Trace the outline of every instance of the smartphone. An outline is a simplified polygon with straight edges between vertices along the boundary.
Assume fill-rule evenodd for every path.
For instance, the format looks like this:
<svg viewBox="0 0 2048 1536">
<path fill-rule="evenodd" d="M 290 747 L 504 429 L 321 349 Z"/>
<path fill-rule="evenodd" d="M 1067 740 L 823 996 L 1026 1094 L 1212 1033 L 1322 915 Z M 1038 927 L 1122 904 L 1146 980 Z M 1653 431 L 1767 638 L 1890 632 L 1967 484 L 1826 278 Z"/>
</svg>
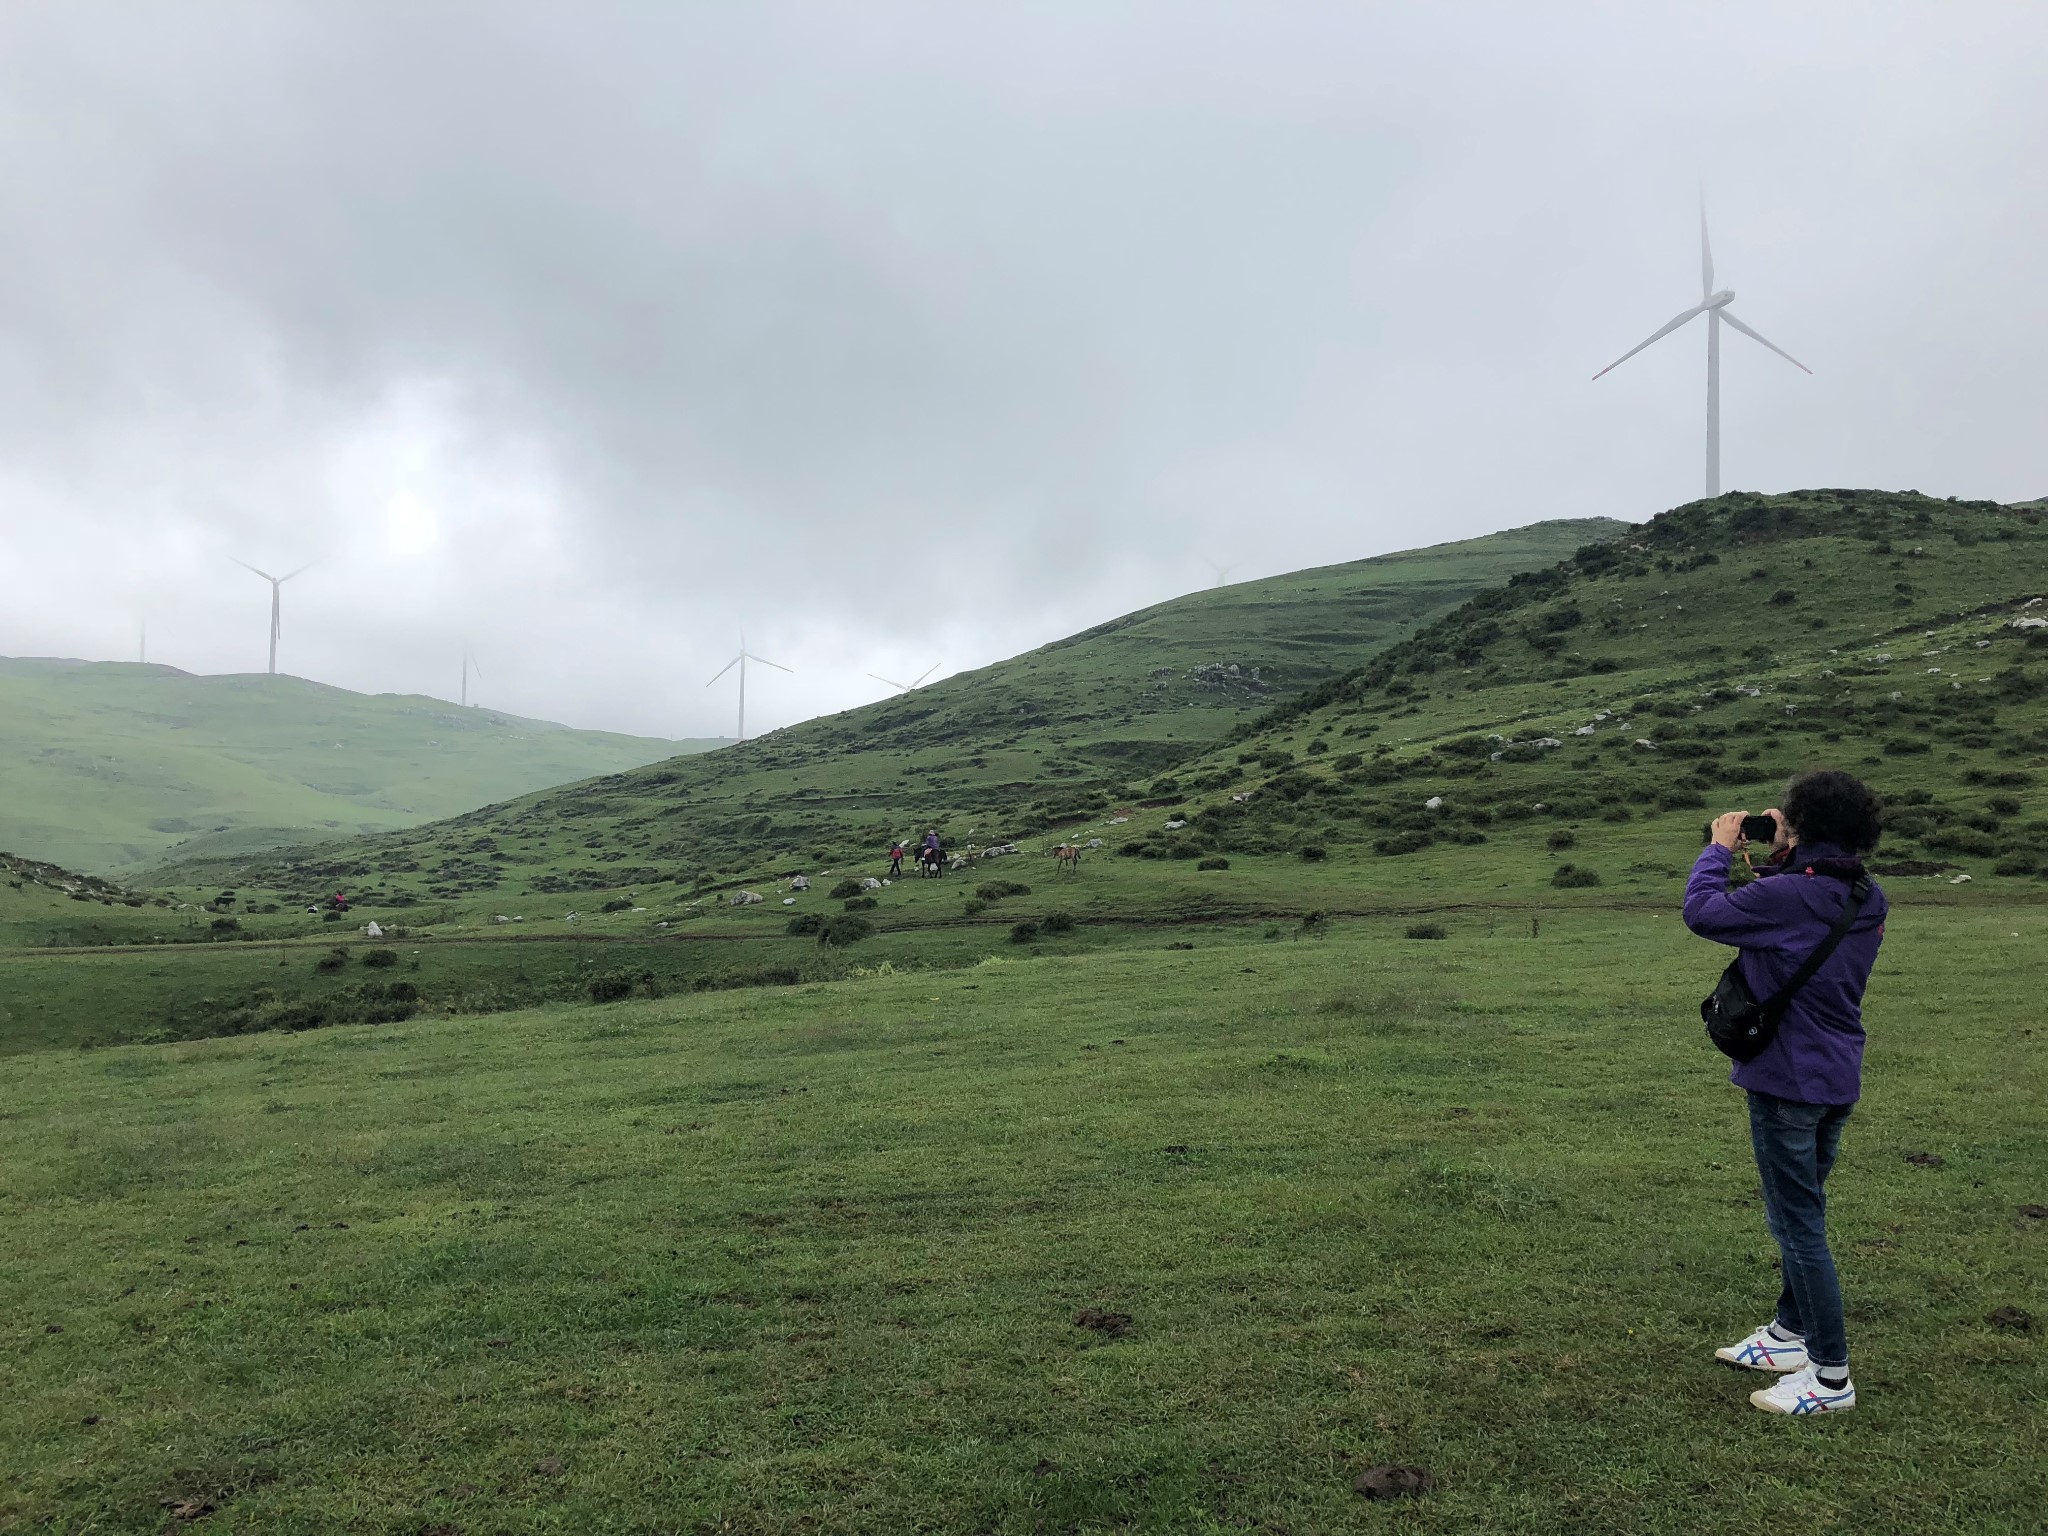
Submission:
<svg viewBox="0 0 2048 1536">
<path fill-rule="evenodd" d="M 1778 824 L 1775 818 L 1762 814 L 1745 815 L 1741 825 L 1740 835 L 1744 840 L 1766 846 L 1775 843 L 1778 835 Z"/>
</svg>

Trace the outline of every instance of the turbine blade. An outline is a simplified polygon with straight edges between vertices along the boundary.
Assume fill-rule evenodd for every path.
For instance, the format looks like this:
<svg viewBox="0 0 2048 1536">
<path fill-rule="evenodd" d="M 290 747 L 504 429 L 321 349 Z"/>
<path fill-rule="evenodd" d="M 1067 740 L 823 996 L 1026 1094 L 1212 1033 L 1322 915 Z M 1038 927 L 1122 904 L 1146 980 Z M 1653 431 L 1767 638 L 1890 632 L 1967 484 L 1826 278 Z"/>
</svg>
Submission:
<svg viewBox="0 0 2048 1536">
<path fill-rule="evenodd" d="M 1714 286 L 1714 270 L 1708 231 L 1704 197 L 1702 192 L 1700 212 L 1703 300 L 1711 296 Z"/>
<path fill-rule="evenodd" d="M 258 575 L 266 580 L 275 581 L 276 579 L 266 572 L 235 557 L 227 557 L 235 564 Z"/>
<path fill-rule="evenodd" d="M 711 679 L 706 684 L 707 688 L 711 686 L 739 663 L 741 657 L 736 655 Z"/>
<path fill-rule="evenodd" d="M 938 664 L 935 663 L 919 676 L 911 686 L 913 688 L 922 684 L 937 668 Z"/>
<path fill-rule="evenodd" d="M 1734 316 L 1725 306 L 1721 312 L 1722 320 L 1734 328 L 1810 374 L 1812 370 Z"/>
<path fill-rule="evenodd" d="M 1686 310 L 1671 320 L 1640 343 L 1593 376 L 1595 380 L 1643 350 L 1656 341 L 1675 330 L 1696 316 L 1704 312 L 1707 306 L 1703 303 Z"/>
<path fill-rule="evenodd" d="M 875 680 L 880 681 L 893 688 L 903 691 L 908 691 L 909 685 L 905 685 L 877 674 L 869 673 L 868 676 Z"/>
<path fill-rule="evenodd" d="M 786 672 L 790 672 L 794 670 L 780 664 L 770 661 L 748 652 L 746 654 L 748 659 L 758 664 L 767 665 Z"/>
<path fill-rule="evenodd" d="M 277 579 L 280 584 L 297 576 L 312 568 L 318 562 L 310 562 Z"/>
</svg>

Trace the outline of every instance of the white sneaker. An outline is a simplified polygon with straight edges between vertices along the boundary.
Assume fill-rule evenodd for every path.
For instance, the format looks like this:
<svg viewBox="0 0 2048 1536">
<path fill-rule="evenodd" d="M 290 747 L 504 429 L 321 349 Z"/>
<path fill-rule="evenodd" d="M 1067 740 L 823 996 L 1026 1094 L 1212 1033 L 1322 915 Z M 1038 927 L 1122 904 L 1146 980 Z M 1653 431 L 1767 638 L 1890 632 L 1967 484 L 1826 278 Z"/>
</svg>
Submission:
<svg viewBox="0 0 2048 1536">
<path fill-rule="evenodd" d="M 1768 1323 L 1736 1344 L 1717 1349 L 1716 1358 L 1739 1367 L 1782 1373 L 1799 1371 L 1809 1365 L 1809 1356 L 1803 1340 L 1786 1341 L 1773 1334 Z"/>
<path fill-rule="evenodd" d="M 1797 1416 L 1808 1416 L 1844 1411 L 1855 1406 L 1855 1392 L 1852 1381 L 1837 1390 L 1820 1385 L 1815 1367 L 1808 1366 L 1783 1378 L 1772 1386 L 1752 1393 L 1749 1398 L 1754 1407 L 1767 1412 Z"/>
</svg>

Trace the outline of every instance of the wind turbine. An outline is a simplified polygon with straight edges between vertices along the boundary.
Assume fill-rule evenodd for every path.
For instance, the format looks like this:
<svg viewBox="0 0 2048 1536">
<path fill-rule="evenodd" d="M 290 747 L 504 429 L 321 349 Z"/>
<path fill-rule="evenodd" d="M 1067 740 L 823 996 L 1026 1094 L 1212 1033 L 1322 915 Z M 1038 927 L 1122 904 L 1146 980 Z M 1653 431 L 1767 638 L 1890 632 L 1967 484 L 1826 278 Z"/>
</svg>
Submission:
<svg viewBox="0 0 2048 1536">
<path fill-rule="evenodd" d="M 743 630 L 741 636 L 741 646 L 738 654 L 707 683 L 707 688 L 714 684 L 736 665 L 740 668 L 737 741 L 746 741 L 745 724 L 746 665 L 749 660 L 787 672 L 793 671 L 779 664 L 751 654 L 747 649 Z"/>
<path fill-rule="evenodd" d="M 902 692 L 912 691 L 921 685 L 939 665 L 935 663 L 910 684 L 904 684 L 869 672 L 870 677 Z"/>
<path fill-rule="evenodd" d="M 481 681 L 481 671 L 474 658 L 473 652 L 466 646 L 463 653 L 462 680 L 460 702 L 463 707 L 467 707 L 467 685 L 472 670 Z"/>
<path fill-rule="evenodd" d="M 1215 588 L 1220 588 L 1227 584 L 1228 576 L 1231 566 L 1218 562 L 1205 556 L 1203 560 L 1216 574 Z"/>
<path fill-rule="evenodd" d="M 1703 198 L 1700 219 L 1703 299 L 1699 304 L 1681 313 L 1594 376 L 1595 380 L 1702 313 L 1708 317 L 1707 370 L 1707 413 L 1705 467 L 1705 494 L 1709 497 L 1720 495 L 1720 417 L 1719 413 L 1720 325 L 1724 322 L 1811 375 L 1811 370 L 1732 314 L 1729 306 L 1735 296 L 1732 290 L 1714 288 L 1714 271 Z"/>
<path fill-rule="evenodd" d="M 277 648 L 281 630 L 281 612 L 280 589 L 283 583 L 310 569 L 310 563 L 280 577 L 274 576 L 234 557 L 228 557 L 236 564 L 260 576 L 271 584 L 271 608 L 269 638 L 269 655 L 268 674 L 276 675 Z"/>
</svg>

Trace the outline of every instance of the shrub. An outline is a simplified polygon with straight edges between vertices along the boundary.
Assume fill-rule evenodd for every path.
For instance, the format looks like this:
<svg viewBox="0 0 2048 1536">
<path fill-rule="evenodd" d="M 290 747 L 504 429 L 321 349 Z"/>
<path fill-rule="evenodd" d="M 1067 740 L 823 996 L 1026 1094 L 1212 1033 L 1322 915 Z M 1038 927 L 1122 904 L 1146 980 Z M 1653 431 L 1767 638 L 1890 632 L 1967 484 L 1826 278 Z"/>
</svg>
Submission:
<svg viewBox="0 0 2048 1536">
<path fill-rule="evenodd" d="M 872 896 L 864 895 L 845 900 L 843 906 L 845 911 L 850 912 L 873 910 L 879 906 L 878 900 Z"/>
<path fill-rule="evenodd" d="M 819 934 L 821 943 L 837 947 L 850 945 L 870 937 L 874 931 L 872 923 L 864 917 L 854 914 L 843 914 L 834 917 L 824 925 Z"/>
<path fill-rule="evenodd" d="M 1659 796 L 1657 802 L 1659 808 L 1666 811 L 1702 807 L 1705 802 L 1699 790 L 1683 787 L 1675 787 L 1666 791 Z"/>
<path fill-rule="evenodd" d="M 1891 738 L 1882 742 L 1882 750 L 1886 756 L 1901 756 L 1927 753 L 1930 749 L 1930 745 L 1926 740 L 1910 738 Z"/>
<path fill-rule="evenodd" d="M 2012 796 L 2000 795 L 1991 797 L 1987 804 L 1990 811 L 1998 816 L 2007 817 L 2019 814 L 2022 808 L 2021 802 Z"/>
<path fill-rule="evenodd" d="M 975 893 L 978 898 L 986 902 L 998 901 L 1007 897 L 1029 895 L 1031 888 L 1026 884 L 1013 881 L 999 880 L 985 882 L 978 886 Z"/>
<path fill-rule="evenodd" d="M 1329 749 L 1328 743 L 1320 738 L 1311 741 L 1306 749 L 1309 756 L 1315 756 L 1327 753 Z"/>
<path fill-rule="evenodd" d="M 396 951 L 386 948 L 379 948 L 366 952 L 362 958 L 362 964 L 369 968 L 392 968 L 399 962 Z"/>
<path fill-rule="evenodd" d="M 1551 885 L 1561 888 L 1577 888 L 1598 886 L 1603 882 L 1597 871 L 1565 862 L 1552 874 Z"/>
<path fill-rule="evenodd" d="M 1226 870 L 1230 868 L 1230 862 L 1228 858 L 1217 856 L 1212 856 L 1199 861 L 1196 866 L 1198 871 Z"/>
<path fill-rule="evenodd" d="M 316 971 L 329 972 L 340 970 L 349 960 L 349 951 L 346 947 L 336 946 L 314 963 Z"/>
<path fill-rule="evenodd" d="M 1441 940 L 1447 938 L 1447 931 L 1441 924 L 1430 922 L 1411 924 L 1405 931 L 1405 936 L 1410 939 L 1419 940 Z"/>
<path fill-rule="evenodd" d="M 1319 938 L 1326 937 L 1329 929 L 1329 913 L 1323 909 L 1316 909 L 1305 914 L 1301 920 L 1299 933 L 1304 936 Z"/>
<path fill-rule="evenodd" d="M 974 917 L 982 914 L 987 908 L 988 903 L 977 898 L 969 898 L 964 904 L 964 914 L 969 917 Z"/>
<path fill-rule="evenodd" d="M 1551 832 L 1546 840 L 1546 847 L 1553 851 L 1560 851 L 1575 847 L 1577 843 L 1576 832 L 1568 828 L 1560 828 Z"/>
<path fill-rule="evenodd" d="M 2017 852 L 2000 859 L 1994 867 L 1994 873 L 2003 876 L 2022 876 L 2036 873 L 2038 866 L 2037 858 L 2031 853 Z"/>
<path fill-rule="evenodd" d="M 826 924 L 823 917 L 814 913 L 794 915 L 786 926 L 786 932 L 791 935 L 802 936 L 814 935 L 820 933 Z"/>
<path fill-rule="evenodd" d="M 622 973 L 612 973 L 592 978 L 587 987 L 588 993 L 593 1002 L 604 1003 L 620 1000 L 630 995 L 634 989 L 635 981 L 633 975 Z"/>
<path fill-rule="evenodd" d="M 847 878 L 839 881 L 829 892 L 829 899 L 841 900 L 861 895 L 863 889 L 859 880 L 855 878 Z"/>
<path fill-rule="evenodd" d="M 1308 862 L 1321 862 L 1327 858 L 1327 849 L 1320 845 L 1311 844 L 1303 846 L 1299 851 L 1299 857 Z"/>
<path fill-rule="evenodd" d="M 1023 944 L 1033 942 L 1039 935 L 1039 923 L 1029 920 L 1016 922 L 1010 932 L 1010 940 L 1014 943 Z"/>
<path fill-rule="evenodd" d="M 1048 913 L 1041 922 L 1042 931 L 1049 935 L 1071 933 L 1076 925 L 1076 920 L 1071 914 L 1063 910 L 1056 909 Z"/>
<path fill-rule="evenodd" d="M 603 913 L 613 913 L 623 911 L 629 911 L 634 904 L 630 898 L 615 898 L 602 903 L 600 910 Z"/>
<path fill-rule="evenodd" d="M 1773 606 L 1789 606 L 1797 602 L 1797 593 L 1791 589 L 1780 589 L 1774 592 L 1769 601 Z"/>
<path fill-rule="evenodd" d="M 1376 852 L 1385 856 L 1397 856 L 1417 852 L 1431 845 L 1434 839 L 1428 831 L 1406 831 L 1375 839 L 1373 846 Z"/>
</svg>

